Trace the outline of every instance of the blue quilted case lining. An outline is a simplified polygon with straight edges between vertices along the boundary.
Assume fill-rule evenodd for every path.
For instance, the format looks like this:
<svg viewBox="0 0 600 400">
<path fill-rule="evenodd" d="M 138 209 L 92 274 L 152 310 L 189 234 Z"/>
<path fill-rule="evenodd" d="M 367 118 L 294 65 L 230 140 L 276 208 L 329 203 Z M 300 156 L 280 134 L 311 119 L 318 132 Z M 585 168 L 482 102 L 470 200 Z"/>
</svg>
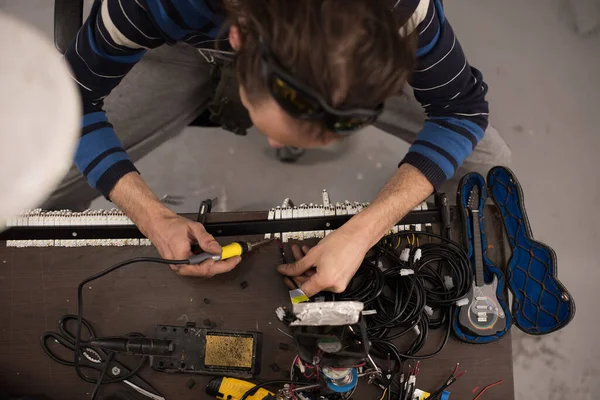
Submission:
<svg viewBox="0 0 600 400">
<path fill-rule="evenodd" d="M 489 343 L 497 340 L 503 336 L 510 329 L 511 323 L 511 317 L 508 304 L 505 297 L 505 289 L 506 281 L 502 270 L 491 262 L 487 256 L 487 242 L 485 232 L 485 218 L 483 218 L 483 210 L 487 196 L 485 179 L 479 173 L 470 173 L 461 179 L 458 189 L 457 198 L 457 207 L 460 214 L 463 231 L 463 238 L 465 247 L 472 265 L 474 265 L 474 260 L 472 223 L 467 204 L 470 192 L 476 184 L 479 188 L 480 194 L 479 213 L 482 217 L 480 219 L 481 242 L 483 251 L 484 279 L 486 283 L 491 283 L 495 274 L 498 279 L 498 284 L 496 292 L 499 303 L 506 317 L 506 325 L 505 329 L 493 336 L 476 336 L 462 329 L 458 322 L 460 310 L 457 306 L 455 317 L 452 325 L 453 333 L 459 340 L 470 343 Z"/>
<path fill-rule="evenodd" d="M 553 248 L 534 240 L 525 209 L 522 188 L 511 170 L 504 167 L 495 167 L 488 174 L 487 181 L 490 195 L 501 213 L 512 254 L 506 270 L 507 284 L 513 295 L 512 314 L 514 324 L 525 333 L 538 335 L 551 333 L 567 325 L 575 315 L 575 304 L 571 296 L 557 277 L 557 259 Z"/>
</svg>

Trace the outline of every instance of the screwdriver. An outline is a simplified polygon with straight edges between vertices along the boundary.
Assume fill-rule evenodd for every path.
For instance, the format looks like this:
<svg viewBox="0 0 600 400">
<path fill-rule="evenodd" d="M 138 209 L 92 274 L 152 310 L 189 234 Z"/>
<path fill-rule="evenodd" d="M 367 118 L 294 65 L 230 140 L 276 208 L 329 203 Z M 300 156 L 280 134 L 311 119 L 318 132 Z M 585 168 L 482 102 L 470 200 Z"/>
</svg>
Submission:
<svg viewBox="0 0 600 400">
<path fill-rule="evenodd" d="M 261 241 L 250 243 L 252 242 L 242 242 L 240 241 L 234 242 L 222 247 L 222 251 L 221 254 L 213 254 L 206 252 L 196 254 L 189 258 L 189 264 L 193 265 L 198 264 L 210 259 L 217 261 L 224 260 L 237 256 L 240 256 L 249 252 L 254 249 L 272 241 L 274 239 L 267 239 Z"/>
</svg>

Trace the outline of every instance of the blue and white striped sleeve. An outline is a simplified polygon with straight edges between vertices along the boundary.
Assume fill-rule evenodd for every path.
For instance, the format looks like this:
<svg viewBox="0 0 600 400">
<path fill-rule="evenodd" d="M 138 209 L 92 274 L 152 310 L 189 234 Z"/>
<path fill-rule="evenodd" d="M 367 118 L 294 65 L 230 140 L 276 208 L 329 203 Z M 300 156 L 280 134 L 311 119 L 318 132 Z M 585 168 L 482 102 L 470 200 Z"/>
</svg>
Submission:
<svg viewBox="0 0 600 400">
<path fill-rule="evenodd" d="M 95 2 L 88 18 L 65 53 L 65 58 L 70 65 L 74 80 L 78 83 L 83 104 L 83 114 L 81 138 L 75 156 L 75 164 L 91 186 L 97 189 L 106 197 L 121 177 L 130 172 L 137 170 L 119 141 L 103 109 L 104 100 L 141 58 L 147 50 L 161 45 L 166 41 L 154 27 L 141 5 L 135 1 L 104 0 Z"/>
<path fill-rule="evenodd" d="M 215 36 L 223 19 L 215 10 L 217 4 L 210 0 L 104 0 L 95 2 L 88 18 L 65 53 L 65 57 L 71 68 L 73 79 L 78 83 L 83 103 L 82 135 L 75 157 L 75 164 L 91 185 L 107 197 L 120 178 L 126 174 L 137 170 L 119 141 L 103 109 L 105 99 L 148 50 L 165 44 L 186 41 L 191 37 Z"/>
<path fill-rule="evenodd" d="M 423 106 L 428 117 L 423 128 L 410 148 L 403 161 L 419 169 L 430 181 L 436 189 L 445 181 L 453 176 L 458 168 L 472 152 L 483 136 L 488 124 L 489 109 L 485 96 L 488 89 L 480 71 L 470 66 L 454 33 L 444 14 L 440 0 L 421 0 L 421 5 L 417 8 L 416 17 L 421 12 L 419 24 L 416 29 L 419 35 L 418 62 L 410 82 L 416 98 Z"/>
</svg>

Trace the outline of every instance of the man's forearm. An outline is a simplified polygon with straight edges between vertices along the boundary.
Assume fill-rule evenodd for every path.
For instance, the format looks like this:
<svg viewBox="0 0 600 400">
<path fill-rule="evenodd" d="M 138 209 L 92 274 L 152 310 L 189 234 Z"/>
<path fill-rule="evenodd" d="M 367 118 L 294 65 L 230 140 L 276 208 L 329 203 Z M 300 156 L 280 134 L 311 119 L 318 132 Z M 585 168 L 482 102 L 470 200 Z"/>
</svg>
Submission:
<svg viewBox="0 0 600 400">
<path fill-rule="evenodd" d="M 348 227 L 359 229 L 371 248 L 401 219 L 409 212 L 433 193 L 434 188 L 427 178 L 416 168 L 408 164 L 403 164 L 388 182 L 368 208 L 354 217 L 347 223 Z"/>
<path fill-rule="evenodd" d="M 143 180 L 137 172 L 131 172 L 120 179 L 111 191 L 109 197 L 138 227 L 144 234 L 148 235 L 152 219 L 158 216 L 172 214 L 171 210 L 164 206 Z"/>
</svg>

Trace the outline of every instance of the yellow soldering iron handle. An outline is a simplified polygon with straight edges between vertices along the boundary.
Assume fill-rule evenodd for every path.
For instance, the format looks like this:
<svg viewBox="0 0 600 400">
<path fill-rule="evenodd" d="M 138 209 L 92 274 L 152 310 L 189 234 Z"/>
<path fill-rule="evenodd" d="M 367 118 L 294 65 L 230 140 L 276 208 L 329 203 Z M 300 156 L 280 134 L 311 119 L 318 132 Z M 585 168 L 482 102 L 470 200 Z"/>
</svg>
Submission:
<svg viewBox="0 0 600 400">
<path fill-rule="evenodd" d="M 241 243 L 237 242 L 234 242 L 229 244 L 222 247 L 221 260 L 225 260 L 236 256 L 240 256 L 244 253 L 244 249 Z"/>
<path fill-rule="evenodd" d="M 207 260 L 211 259 L 217 261 L 221 260 L 225 260 L 236 256 L 240 256 L 248 251 L 248 244 L 241 242 L 234 242 L 222 247 L 222 251 L 221 254 L 217 255 L 206 252 L 195 254 L 191 257 L 188 260 L 191 265 L 199 264 Z"/>
<path fill-rule="evenodd" d="M 247 381 L 233 378 L 223 377 L 217 377 L 210 381 L 206 388 L 206 393 L 219 399 L 228 400 L 240 400 L 243 395 L 249 390 L 257 385 Z M 247 397 L 247 400 L 276 400 L 275 394 L 263 388 L 259 388 L 253 395 Z"/>
</svg>

